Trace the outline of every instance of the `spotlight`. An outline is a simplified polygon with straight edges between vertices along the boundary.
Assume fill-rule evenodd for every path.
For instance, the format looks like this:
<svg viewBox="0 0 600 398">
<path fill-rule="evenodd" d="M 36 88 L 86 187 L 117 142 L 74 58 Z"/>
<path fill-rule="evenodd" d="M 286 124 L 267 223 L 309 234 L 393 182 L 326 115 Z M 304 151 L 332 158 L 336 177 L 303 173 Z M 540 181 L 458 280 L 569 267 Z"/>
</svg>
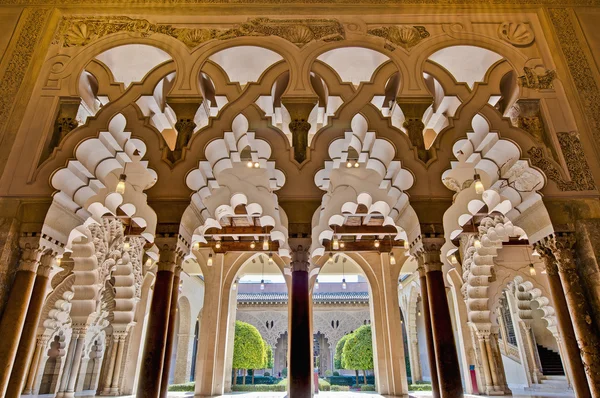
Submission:
<svg viewBox="0 0 600 398">
<path fill-rule="evenodd" d="M 254 163 L 254 168 L 259 168 L 260 167 L 260 163 L 258 161 Z"/>
<path fill-rule="evenodd" d="M 342 240 L 339 245 L 341 249 L 342 247 L 342 250 L 345 246 L 345 244 Z"/>
<path fill-rule="evenodd" d="M 314 287 L 316 288 L 314 289 L 319 289 L 319 283 L 318 279 L 316 279 Z"/>
<path fill-rule="evenodd" d="M 344 291 L 347 287 L 346 281 L 345 278 L 342 280 L 342 289 L 344 289 Z"/>
<path fill-rule="evenodd" d="M 404 244 L 404 249 L 407 250 L 411 249 L 410 248 L 410 245 L 408 241 L 406 240 L 405 239 L 403 246 Z"/>
<path fill-rule="evenodd" d="M 122 195 L 125 193 L 126 185 L 126 180 L 127 176 L 124 174 L 120 174 L 118 183 L 117 184 L 116 188 L 116 192 Z"/>
<path fill-rule="evenodd" d="M 354 167 L 357 168 L 360 166 L 357 160 L 354 164 Z"/>
<path fill-rule="evenodd" d="M 391 265 L 395 265 L 396 264 L 396 260 L 394 255 L 393 252 L 390 252 L 389 255 L 390 259 L 389 257 L 390 263 Z"/>
<path fill-rule="evenodd" d="M 212 266 L 213 264 L 213 260 L 212 255 L 213 254 L 209 253 L 207 261 L 207 266 Z"/>
<path fill-rule="evenodd" d="M 475 186 L 475 190 L 478 195 L 479 195 L 483 194 L 484 190 L 485 190 L 479 174 L 475 174 L 474 176 Z"/>
<path fill-rule="evenodd" d="M 339 241 L 337 237 L 336 236 L 333 240 L 332 247 L 334 250 L 338 250 L 340 246 Z"/>
<path fill-rule="evenodd" d="M 250 168 L 254 167 L 253 166 L 253 163 L 250 159 L 247 163 L 247 167 Z"/>
<path fill-rule="evenodd" d="M 261 279 L 260 290 L 264 290 L 265 288 L 265 286 L 264 279 Z"/>
<path fill-rule="evenodd" d="M 216 241 L 215 246 L 216 249 L 220 249 L 221 247 L 221 243 L 220 241 Z"/>
<path fill-rule="evenodd" d="M 535 267 L 533 263 L 532 262 L 529 266 L 529 271 L 531 276 L 536 276 L 537 274 Z"/>
<path fill-rule="evenodd" d="M 267 237 L 265 237 L 263 241 L 263 244 L 262 249 L 265 251 L 269 250 L 269 242 Z"/>
<path fill-rule="evenodd" d="M 374 246 L 375 248 L 379 248 L 380 247 L 380 243 L 378 239 L 377 238 L 374 242 Z"/>
<path fill-rule="evenodd" d="M 256 245 L 255 241 L 252 241 L 250 244 L 250 248 L 253 249 L 255 249 Z"/>
<path fill-rule="evenodd" d="M 333 253 L 330 252 L 329 255 L 329 257 L 327 261 L 328 264 L 332 264 L 334 262 L 334 258 Z"/>
<path fill-rule="evenodd" d="M 350 161 L 348 161 L 346 165 L 347 168 L 351 168 L 352 166 L 352 162 Z"/>
</svg>

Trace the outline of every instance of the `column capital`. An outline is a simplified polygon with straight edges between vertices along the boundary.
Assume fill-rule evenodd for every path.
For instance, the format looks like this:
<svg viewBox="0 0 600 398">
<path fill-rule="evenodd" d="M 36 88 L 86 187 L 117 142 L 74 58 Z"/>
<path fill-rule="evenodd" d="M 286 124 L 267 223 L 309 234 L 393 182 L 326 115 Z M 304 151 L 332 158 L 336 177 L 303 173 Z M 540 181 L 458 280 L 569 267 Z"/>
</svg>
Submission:
<svg viewBox="0 0 600 398">
<path fill-rule="evenodd" d="M 575 234 L 572 232 L 568 232 L 564 233 L 559 233 L 545 240 L 547 246 L 552 252 L 556 260 L 556 265 L 559 271 L 563 271 L 573 269 L 575 269 L 575 252 L 574 252 L 576 241 Z"/>
<path fill-rule="evenodd" d="M 32 272 L 36 272 L 42 256 L 44 252 L 44 248 L 39 245 L 39 238 L 31 238 L 28 237 L 19 239 L 19 245 L 21 249 L 21 255 L 18 270 L 28 271 Z"/>
<path fill-rule="evenodd" d="M 292 256 L 291 265 L 292 271 L 308 271 L 310 266 L 308 250 L 305 250 L 301 244 L 297 248 L 292 251 Z"/>
<path fill-rule="evenodd" d="M 418 253 L 418 255 L 421 259 L 419 265 L 422 262 L 426 272 L 437 271 L 441 271 L 443 264 L 440 258 L 441 252 L 442 247 L 445 242 L 444 238 L 438 237 L 425 237 L 421 239 L 422 243 L 422 247 Z"/>
<path fill-rule="evenodd" d="M 556 262 L 556 258 L 555 258 L 551 248 L 549 246 L 546 241 L 535 242 L 534 247 L 540 255 L 541 258 L 544 263 L 546 271 L 549 276 L 558 276 L 558 270 Z"/>
<path fill-rule="evenodd" d="M 292 134 L 292 144 L 294 151 L 294 158 L 299 164 L 306 160 L 306 155 L 308 144 L 308 133 L 311 127 L 310 123 L 308 122 L 310 113 L 317 104 L 318 102 L 318 97 L 306 96 L 308 97 L 283 97 L 281 100 L 282 103 L 289 112 L 291 120 L 289 124 L 289 128 Z"/>
<path fill-rule="evenodd" d="M 174 272 L 177 265 L 181 263 L 181 254 L 177 247 L 177 237 L 161 237 L 154 240 L 159 249 L 159 260 L 157 263 L 157 271 L 167 271 Z"/>
</svg>

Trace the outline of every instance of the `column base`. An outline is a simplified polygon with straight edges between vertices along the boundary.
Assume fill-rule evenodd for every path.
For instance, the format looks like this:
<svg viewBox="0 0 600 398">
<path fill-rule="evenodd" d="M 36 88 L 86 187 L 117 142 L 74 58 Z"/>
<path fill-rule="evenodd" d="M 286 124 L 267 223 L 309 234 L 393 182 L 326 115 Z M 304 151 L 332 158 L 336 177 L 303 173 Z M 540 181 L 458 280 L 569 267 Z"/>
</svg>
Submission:
<svg viewBox="0 0 600 398">
<path fill-rule="evenodd" d="M 486 395 L 491 396 L 504 396 L 505 394 L 505 392 L 504 391 L 492 390 L 487 390 L 486 393 Z"/>
<path fill-rule="evenodd" d="M 119 396 L 120 394 L 118 390 L 118 388 L 108 388 L 106 389 L 105 389 L 98 395 L 103 396 Z"/>
</svg>

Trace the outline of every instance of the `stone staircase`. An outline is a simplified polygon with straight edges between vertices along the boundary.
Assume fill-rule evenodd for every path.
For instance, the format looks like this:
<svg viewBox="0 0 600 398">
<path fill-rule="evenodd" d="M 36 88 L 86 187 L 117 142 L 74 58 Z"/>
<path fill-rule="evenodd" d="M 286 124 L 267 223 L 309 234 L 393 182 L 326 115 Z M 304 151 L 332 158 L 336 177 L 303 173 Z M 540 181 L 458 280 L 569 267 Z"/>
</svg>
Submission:
<svg viewBox="0 0 600 398">
<path fill-rule="evenodd" d="M 537 344 L 537 348 L 542 368 L 542 374 L 545 376 L 564 376 L 565 374 L 560 356 L 558 353 L 543 346 Z"/>
</svg>

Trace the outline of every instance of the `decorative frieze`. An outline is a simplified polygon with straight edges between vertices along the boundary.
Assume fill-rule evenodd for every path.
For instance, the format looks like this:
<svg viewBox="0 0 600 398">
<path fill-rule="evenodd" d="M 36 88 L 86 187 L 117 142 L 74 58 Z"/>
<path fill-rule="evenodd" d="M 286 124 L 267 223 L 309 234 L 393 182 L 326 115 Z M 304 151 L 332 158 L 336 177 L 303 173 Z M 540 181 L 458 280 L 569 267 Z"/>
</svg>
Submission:
<svg viewBox="0 0 600 398">
<path fill-rule="evenodd" d="M 570 181 L 565 180 L 555 163 L 550 161 L 544 156 L 542 148 L 538 147 L 531 147 L 528 152 L 532 165 L 541 169 L 549 179 L 554 180 L 561 191 L 582 191 L 595 190 L 596 186 L 582 147 L 580 140 L 576 132 L 559 132 L 557 136 L 567 167 L 570 177 Z"/>
<path fill-rule="evenodd" d="M 577 36 L 573 22 L 568 9 L 564 8 L 553 8 L 549 10 L 550 19 L 553 25 L 565 58 L 566 63 L 572 77 L 574 83 L 584 111 L 590 124 L 590 129 L 596 143 L 600 142 L 600 89 L 592 71 L 596 66 L 591 65 L 582 48 L 588 44 L 581 43 Z"/>
<path fill-rule="evenodd" d="M 394 25 L 388 26 L 369 29 L 367 33 L 371 35 L 384 38 L 389 43 L 385 46 L 391 51 L 395 50 L 394 45 L 403 47 L 405 50 L 415 46 L 422 40 L 430 36 L 430 34 L 424 26 Z"/>
<path fill-rule="evenodd" d="M 164 34 L 175 38 L 191 48 L 210 40 L 224 40 L 247 36 L 277 36 L 289 41 L 297 46 L 302 47 L 313 40 L 336 41 L 345 39 L 343 26 L 335 19 L 282 19 L 256 18 L 228 29 L 190 28 L 181 28 L 168 24 L 161 24 L 153 23 L 145 19 L 136 19 L 124 16 L 109 17 L 70 17 L 62 20 L 53 43 L 66 47 L 84 46 L 99 38 L 115 33 L 126 32 L 132 33 L 145 37 L 155 34 Z"/>
</svg>

